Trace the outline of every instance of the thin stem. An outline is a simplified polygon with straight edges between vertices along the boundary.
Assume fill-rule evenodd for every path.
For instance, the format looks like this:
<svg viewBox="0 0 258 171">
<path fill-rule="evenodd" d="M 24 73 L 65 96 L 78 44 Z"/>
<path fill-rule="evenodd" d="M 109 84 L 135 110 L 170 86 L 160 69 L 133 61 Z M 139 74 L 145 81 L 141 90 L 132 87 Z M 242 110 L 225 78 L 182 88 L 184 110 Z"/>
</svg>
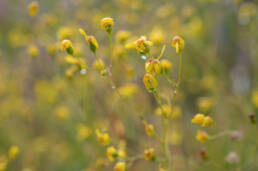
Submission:
<svg viewBox="0 0 258 171">
<path fill-rule="evenodd" d="M 113 44 L 112 39 L 111 32 L 109 33 L 109 37 L 110 51 L 109 49 L 110 53 L 110 65 L 112 68 L 113 60 L 112 56 Z"/>
<path fill-rule="evenodd" d="M 228 130 L 224 131 L 212 136 L 210 136 L 209 140 L 214 140 L 223 136 L 224 136 L 229 134 L 233 131 Z"/>
</svg>

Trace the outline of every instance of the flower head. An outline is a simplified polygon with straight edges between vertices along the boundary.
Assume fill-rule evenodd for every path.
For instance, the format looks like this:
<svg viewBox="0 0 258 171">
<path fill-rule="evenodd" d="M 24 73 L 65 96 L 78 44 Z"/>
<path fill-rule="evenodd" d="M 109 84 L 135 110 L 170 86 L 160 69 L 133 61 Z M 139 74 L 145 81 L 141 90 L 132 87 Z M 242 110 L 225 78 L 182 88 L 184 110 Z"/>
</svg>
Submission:
<svg viewBox="0 0 258 171">
<path fill-rule="evenodd" d="M 84 36 L 86 42 L 88 42 L 90 49 L 94 54 L 96 51 L 97 49 L 98 51 L 99 45 L 95 37 L 90 35 L 87 35 L 85 31 L 83 29 L 79 28 L 79 32 Z"/>
<path fill-rule="evenodd" d="M 144 156 L 145 160 L 155 160 L 154 150 L 155 149 L 152 148 L 144 150 Z"/>
<path fill-rule="evenodd" d="M 101 25 L 104 30 L 109 33 L 111 33 L 112 29 L 113 25 L 114 27 L 114 22 L 112 18 L 108 17 L 106 17 L 101 20 Z"/>
<path fill-rule="evenodd" d="M 160 74 L 161 70 L 161 64 L 159 60 L 155 59 L 153 60 L 152 58 L 148 58 L 150 59 L 145 63 L 145 71 L 148 73 L 155 74 L 157 74 L 155 75 Z"/>
<path fill-rule="evenodd" d="M 147 73 L 146 73 L 143 78 L 143 81 L 145 86 L 148 91 L 154 91 L 154 89 L 158 87 L 158 82 L 157 81 L 151 74 Z"/>
<path fill-rule="evenodd" d="M 184 40 L 180 37 L 178 36 L 174 36 L 172 40 L 172 45 L 171 43 L 172 47 L 176 48 L 176 53 L 181 53 L 183 51 L 184 47 Z"/>
<path fill-rule="evenodd" d="M 135 41 L 135 45 L 137 52 L 144 55 L 149 53 L 150 49 L 151 45 L 152 47 L 152 43 L 151 41 L 147 41 L 145 36 L 141 36 L 138 40 Z"/>
<path fill-rule="evenodd" d="M 62 51 L 66 51 L 68 54 L 73 55 L 73 49 L 72 42 L 69 40 L 63 40 L 61 44 L 61 49 Z"/>
<path fill-rule="evenodd" d="M 196 139 L 202 143 L 206 142 L 206 141 L 209 137 L 207 133 L 204 131 L 202 131 L 198 130 L 197 132 Z"/>
<path fill-rule="evenodd" d="M 116 163 L 116 165 L 114 167 L 114 171 L 125 171 L 126 167 L 126 166 L 125 162 L 120 162 Z"/>
<path fill-rule="evenodd" d="M 116 157 L 118 157 L 118 153 L 116 149 L 114 148 L 116 147 L 111 146 L 107 148 L 106 153 L 107 156 L 110 161 L 113 162 Z"/>
<path fill-rule="evenodd" d="M 109 144 L 110 142 L 110 138 L 108 134 L 106 133 L 104 133 L 100 132 L 97 128 L 96 133 L 99 143 L 105 146 Z"/>
<path fill-rule="evenodd" d="M 39 6 L 37 2 L 31 2 L 28 7 L 28 14 L 32 17 L 36 16 L 36 14 L 37 14 L 39 10 Z"/>
</svg>

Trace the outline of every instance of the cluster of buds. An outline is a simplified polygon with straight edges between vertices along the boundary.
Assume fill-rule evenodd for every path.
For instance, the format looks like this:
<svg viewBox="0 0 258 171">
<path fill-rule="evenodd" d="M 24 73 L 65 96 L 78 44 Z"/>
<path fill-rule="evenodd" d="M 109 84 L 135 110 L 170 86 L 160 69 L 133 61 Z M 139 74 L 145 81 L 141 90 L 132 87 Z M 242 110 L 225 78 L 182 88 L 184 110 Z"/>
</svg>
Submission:
<svg viewBox="0 0 258 171">
<path fill-rule="evenodd" d="M 145 160 L 155 160 L 156 158 L 154 152 L 154 148 L 151 148 L 144 150 L 144 156 Z"/>
<path fill-rule="evenodd" d="M 141 55 L 145 55 L 149 53 L 150 51 L 150 47 L 152 46 L 152 42 L 145 39 L 147 38 L 145 36 L 141 36 L 138 40 L 135 41 L 135 47 L 138 53 L 143 54 Z"/>
<path fill-rule="evenodd" d="M 108 17 L 106 17 L 101 20 L 101 25 L 104 30 L 108 33 L 110 34 L 112 31 L 112 27 L 114 26 L 114 22 L 112 18 Z"/>
<path fill-rule="evenodd" d="M 210 118 L 212 117 L 206 116 L 203 114 L 202 114 L 199 113 L 195 115 L 191 121 L 193 123 L 199 125 L 203 127 L 210 126 L 213 122 L 214 121 Z"/>
<path fill-rule="evenodd" d="M 149 58 L 147 62 L 145 64 L 145 71 L 148 73 L 152 74 L 157 75 L 161 73 L 161 69 L 162 69 L 160 61 L 157 59 L 155 59 Z"/>
</svg>

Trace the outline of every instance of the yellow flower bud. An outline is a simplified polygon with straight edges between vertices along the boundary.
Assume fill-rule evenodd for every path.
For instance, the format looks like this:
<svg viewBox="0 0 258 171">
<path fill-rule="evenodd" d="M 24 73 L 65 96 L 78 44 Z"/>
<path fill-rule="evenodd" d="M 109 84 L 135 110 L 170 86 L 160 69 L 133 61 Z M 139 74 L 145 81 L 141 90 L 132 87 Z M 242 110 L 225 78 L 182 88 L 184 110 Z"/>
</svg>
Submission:
<svg viewBox="0 0 258 171">
<path fill-rule="evenodd" d="M 162 72 L 166 74 L 167 73 L 171 70 L 172 66 L 172 63 L 168 60 L 164 59 L 160 61 L 162 70 Z"/>
<path fill-rule="evenodd" d="M 151 74 L 147 73 L 146 73 L 143 78 L 143 81 L 145 86 L 148 91 L 154 91 L 154 89 L 158 87 L 158 82 L 157 81 Z"/>
<path fill-rule="evenodd" d="M 173 37 L 172 41 L 172 45 L 171 43 L 172 47 L 176 48 L 176 53 L 181 53 L 183 51 L 184 47 L 184 41 L 181 37 L 177 36 Z"/>
<path fill-rule="evenodd" d="M 195 115 L 191 122 L 198 125 L 202 125 L 204 121 L 205 116 L 202 114 L 199 113 Z"/>
<path fill-rule="evenodd" d="M 28 7 L 28 14 L 32 17 L 36 16 L 36 14 L 37 14 L 39 10 L 39 6 L 37 2 L 31 2 Z"/>
<path fill-rule="evenodd" d="M 145 160 L 155 160 L 154 150 L 155 149 L 151 148 L 144 151 L 144 156 Z"/>
<path fill-rule="evenodd" d="M 154 61 L 151 57 L 145 64 L 145 69 L 147 73 L 155 74 L 157 74 L 155 75 L 160 74 L 161 70 L 161 66 L 160 61 L 156 59 Z"/>
<path fill-rule="evenodd" d="M 212 117 L 206 116 L 203 121 L 202 126 L 204 127 L 212 125 L 213 121 L 211 118 Z"/>
<path fill-rule="evenodd" d="M 257 109 L 258 107 L 258 90 L 257 90 L 253 92 L 252 95 L 251 99 L 253 104 Z"/>
<path fill-rule="evenodd" d="M 145 36 L 141 36 L 138 40 L 136 40 L 135 44 L 137 52 L 144 55 L 149 53 L 150 51 L 150 47 L 152 46 L 152 42 L 151 41 L 147 41 Z"/>
<path fill-rule="evenodd" d="M 101 20 L 101 25 L 104 30 L 109 33 L 111 33 L 112 29 L 113 25 L 114 27 L 114 22 L 112 18 L 108 17 L 106 17 Z"/>
<path fill-rule="evenodd" d="M 145 131 L 148 136 L 151 137 L 155 136 L 155 133 L 154 126 L 150 124 L 145 124 Z"/>
<path fill-rule="evenodd" d="M 10 159 L 12 159 L 16 158 L 16 157 L 19 153 L 19 147 L 17 146 L 11 146 L 11 147 L 8 152 L 8 155 Z"/>
<path fill-rule="evenodd" d="M 105 62 L 104 64 L 103 60 L 99 59 L 96 59 L 93 64 L 93 67 L 101 74 L 105 69 Z"/>
<path fill-rule="evenodd" d="M 125 171 L 126 167 L 126 166 L 125 162 L 118 162 L 114 167 L 114 171 Z"/>
<path fill-rule="evenodd" d="M 87 39 L 88 44 L 89 43 L 90 49 L 94 54 L 99 47 L 98 43 L 95 37 L 93 36 L 88 36 Z"/>
<path fill-rule="evenodd" d="M 116 157 L 118 157 L 118 153 L 116 149 L 112 146 L 110 147 L 108 147 L 106 153 L 108 159 L 112 162 L 113 162 Z"/>
<path fill-rule="evenodd" d="M 171 109 L 170 105 L 165 104 L 163 105 L 160 107 L 159 107 L 155 110 L 155 114 L 165 116 L 163 117 L 170 118 L 171 114 Z"/>
<path fill-rule="evenodd" d="M 39 55 L 39 51 L 38 47 L 34 45 L 30 45 L 27 50 L 28 54 L 33 57 L 37 57 Z"/>
<path fill-rule="evenodd" d="M 106 133 L 104 133 L 100 132 L 97 128 L 96 133 L 97 137 L 100 144 L 105 146 L 109 144 L 110 143 L 110 139 L 108 134 Z"/>
<path fill-rule="evenodd" d="M 73 55 L 73 51 L 72 42 L 69 40 L 63 40 L 61 44 L 61 49 L 62 51 L 66 51 L 68 54 Z"/>
<path fill-rule="evenodd" d="M 202 131 L 198 130 L 197 133 L 196 138 L 199 142 L 203 143 L 206 142 L 206 141 L 209 137 L 207 133 L 204 131 Z"/>
</svg>

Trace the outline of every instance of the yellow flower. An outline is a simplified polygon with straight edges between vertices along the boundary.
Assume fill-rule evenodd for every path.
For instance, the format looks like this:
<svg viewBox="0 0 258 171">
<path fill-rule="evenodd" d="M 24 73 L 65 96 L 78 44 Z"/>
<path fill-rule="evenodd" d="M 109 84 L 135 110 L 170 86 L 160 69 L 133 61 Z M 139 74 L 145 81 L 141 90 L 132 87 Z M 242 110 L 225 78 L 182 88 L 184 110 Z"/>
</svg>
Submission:
<svg viewBox="0 0 258 171">
<path fill-rule="evenodd" d="M 126 97 L 124 98 L 129 98 L 131 97 L 138 92 L 138 88 L 137 85 L 133 84 L 128 84 L 124 86 L 119 88 L 118 90 L 121 96 Z"/>
<path fill-rule="evenodd" d="M 203 121 L 202 125 L 203 127 L 210 126 L 213 122 L 214 121 L 210 118 L 212 117 L 206 116 Z"/>
<path fill-rule="evenodd" d="M 155 28 L 150 34 L 150 40 L 155 44 L 159 44 L 163 43 L 165 39 L 165 35 L 163 31 L 164 30 L 158 29 L 160 28 Z"/>
<path fill-rule="evenodd" d="M 16 157 L 19 153 L 19 147 L 17 146 L 11 146 L 11 147 L 8 152 L 8 155 L 10 159 L 12 159 L 16 158 Z"/>
<path fill-rule="evenodd" d="M 144 150 L 144 156 L 145 160 L 155 160 L 154 150 L 155 149 L 152 148 Z"/>
<path fill-rule="evenodd" d="M 196 139 L 202 143 L 206 142 L 206 141 L 209 137 L 207 133 L 204 131 L 202 131 L 198 130 L 197 132 Z"/>
<path fill-rule="evenodd" d="M 30 45 L 27 50 L 28 54 L 32 56 L 33 57 L 35 57 L 39 55 L 39 51 L 38 47 L 34 45 Z"/>
<path fill-rule="evenodd" d="M 72 28 L 68 27 L 63 27 L 59 28 L 59 29 L 57 33 L 57 36 L 59 40 L 61 40 L 70 39 L 72 36 L 74 32 L 74 30 Z"/>
<path fill-rule="evenodd" d="M 67 107 L 63 106 L 58 106 L 60 107 L 57 107 L 55 111 L 55 115 L 60 119 L 62 120 L 66 120 L 69 116 L 69 109 Z"/>
<path fill-rule="evenodd" d="M 198 106 L 201 112 L 206 112 L 210 110 L 213 106 L 214 104 L 214 100 L 212 98 L 208 97 L 201 97 L 203 98 L 199 98 L 197 104 L 198 102 Z"/>
<path fill-rule="evenodd" d="M 96 59 L 93 64 L 93 67 L 102 75 L 106 75 L 105 62 L 104 64 L 103 60 L 99 59 Z"/>
<path fill-rule="evenodd" d="M 144 55 L 149 53 L 150 49 L 151 45 L 152 47 L 152 43 L 151 41 L 147 41 L 145 36 L 141 36 L 138 40 L 135 41 L 135 45 L 137 52 Z"/>
<path fill-rule="evenodd" d="M 113 162 L 116 157 L 118 157 L 118 153 L 116 149 L 112 146 L 110 147 L 108 147 L 106 153 L 107 156 L 110 161 Z"/>
<path fill-rule="evenodd" d="M 55 56 L 56 53 L 58 48 L 56 44 L 49 44 L 47 47 L 47 51 L 50 56 Z"/>
<path fill-rule="evenodd" d="M 119 30 L 116 35 L 115 37 L 116 41 L 121 43 L 125 43 L 127 39 L 128 39 L 131 34 L 129 31 L 123 30 Z"/>
<path fill-rule="evenodd" d="M 165 104 L 155 110 L 155 114 L 165 116 L 163 117 L 170 118 L 171 114 L 171 109 L 170 105 Z"/>
<path fill-rule="evenodd" d="M 162 72 L 166 74 L 167 73 L 171 70 L 172 66 L 172 63 L 168 60 L 164 59 L 160 61 L 162 70 Z"/>
<path fill-rule="evenodd" d="M 160 74 L 161 70 L 161 64 L 159 60 L 155 59 L 153 60 L 152 58 L 148 58 L 150 59 L 145 63 L 145 71 L 148 73 L 155 74 L 157 74 L 155 75 Z"/>
<path fill-rule="evenodd" d="M 32 17 L 33 17 L 37 14 L 39 10 L 39 6 L 37 2 L 31 2 L 28 7 L 28 14 Z"/>
<path fill-rule="evenodd" d="M 73 55 L 73 51 L 72 42 L 69 40 L 63 40 L 61 44 L 61 50 L 63 51 L 67 51 L 68 54 Z"/>
<path fill-rule="evenodd" d="M 255 90 L 252 94 L 252 100 L 251 98 L 252 102 L 257 109 L 258 107 L 258 89 L 256 92 Z"/>
<path fill-rule="evenodd" d="M 181 112 L 182 114 L 181 108 L 177 106 L 174 106 L 173 109 L 171 117 L 171 119 L 176 119 L 181 117 Z"/>
<path fill-rule="evenodd" d="M 148 73 L 146 73 L 143 78 L 143 81 L 145 86 L 148 91 L 154 91 L 155 88 L 157 88 L 158 84 L 157 80 L 150 74 Z"/>
<path fill-rule="evenodd" d="M 126 166 L 125 162 L 118 162 L 114 167 L 114 171 L 125 171 L 126 167 Z"/>
<path fill-rule="evenodd" d="M 192 120 L 192 123 L 199 125 L 202 125 L 204 121 L 205 116 L 203 114 L 197 113 L 199 114 L 196 114 Z"/>
<path fill-rule="evenodd" d="M 114 22 L 112 18 L 108 17 L 106 17 L 101 20 L 101 25 L 104 30 L 109 33 L 111 33 L 112 29 L 113 25 L 114 27 Z"/>
<path fill-rule="evenodd" d="M 172 40 L 172 45 L 171 43 L 172 47 L 176 48 L 176 53 L 181 53 L 183 51 L 184 47 L 184 40 L 180 37 L 178 36 L 174 36 Z"/>
<path fill-rule="evenodd" d="M 84 30 L 80 28 L 79 27 L 79 32 L 83 35 L 87 43 L 88 41 L 90 49 L 93 53 L 96 53 L 96 50 L 98 50 L 99 46 L 97 41 L 95 37 L 90 35 L 88 36 Z"/>
<path fill-rule="evenodd" d="M 110 138 L 108 134 L 106 133 L 104 133 L 100 132 L 97 128 L 96 133 L 99 143 L 105 146 L 109 144 L 110 142 Z"/>
<path fill-rule="evenodd" d="M 143 124 L 145 125 L 145 131 L 148 136 L 151 137 L 155 136 L 155 132 L 154 127 L 152 124 L 148 124 L 147 123 Z"/>
<path fill-rule="evenodd" d="M 82 124 L 78 124 L 77 127 L 77 139 L 80 141 L 82 141 L 89 137 L 91 132 L 89 128 Z"/>
</svg>

